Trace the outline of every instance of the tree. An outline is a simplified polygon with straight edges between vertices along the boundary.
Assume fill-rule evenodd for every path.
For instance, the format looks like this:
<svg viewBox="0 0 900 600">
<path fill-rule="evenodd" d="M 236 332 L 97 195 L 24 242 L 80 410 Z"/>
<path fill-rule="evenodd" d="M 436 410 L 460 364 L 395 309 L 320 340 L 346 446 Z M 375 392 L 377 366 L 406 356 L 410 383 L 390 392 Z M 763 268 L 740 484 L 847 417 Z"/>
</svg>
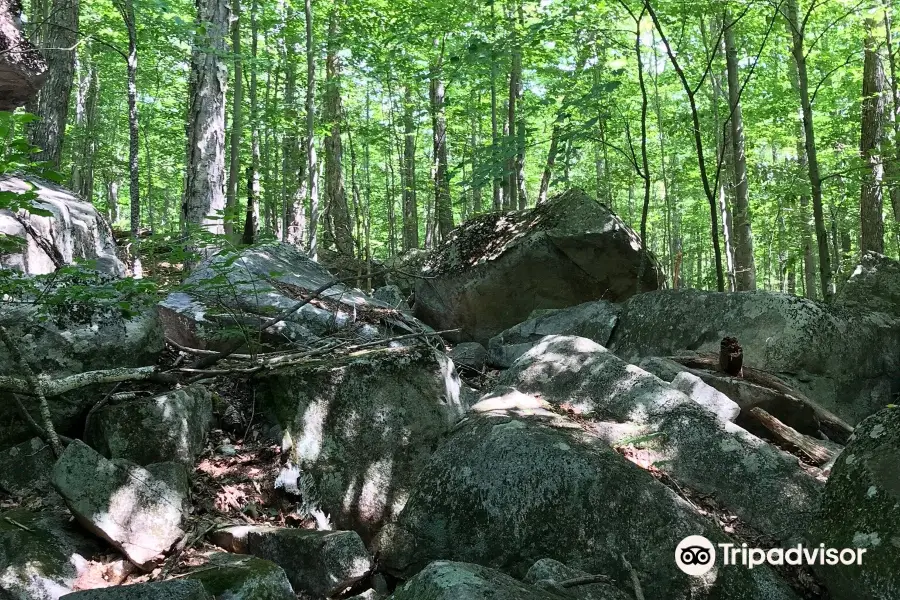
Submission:
<svg viewBox="0 0 900 600">
<path fill-rule="evenodd" d="M 252 244 L 257 240 L 259 227 L 260 175 L 260 147 L 259 124 L 258 89 L 256 61 L 258 56 L 258 0 L 252 0 L 250 16 L 251 22 L 251 62 L 249 94 L 250 98 L 251 154 L 251 163 L 247 173 L 247 201 L 242 242 L 246 244 Z"/>
<path fill-rule="evenodd" d="M 416 133 L 414 123 L 412 86 L 408 83 L 405 88 L 403 102 L 403 170 L 402 179 L 403 197 L 402 201 L 403 211 L 403 247 L 405 251 L 419 246 L 418 222 L 418 209 L 416 199 L 415 154 Z"/>
<path fill-rule="evenodd" d="M 435 175 L 434 179 L 435 197 L 435 209 L 437 217 L 439 240 L 447 237 L 453 228 L 453 215 L 451 201 L 446 138 L 447 134 L 446 116 L 444 110 L 445 91 L 441 73 L 443 62 L 443 40 L 440 44 L 440 54 L 433 67 L 430 85 L 430 100 L 432 116 L 433 146 L 433 152 L 435 163 Z"/>
<path fill-rule="evenodd" d="M 317 257 L 318 241 L 319 200 L 318 168 L 315 144 L 315 50 L 313 32 L 313 21 L 312 0 L 305 0 L 305 21 L 307 72 L 306 99 L 306 150 L 308 163 L 307 168 L 309 179 L 309 202 L 310 212 L 309 235 L 309 254 L 314 261 Z"/>
<path fill-rule="evenodd" d="M 881 145 L 883 134 L 884 112 L 884 72 L 874 33 L 876 22 L 869 17 L 866 21 L 866 30 L 862 92 L 860 155 L 866 166 L 861 187 L 860 210 L 860 251 L 884 252 L 884 230 L 882 212 L 882 204 L 883 164 L 881 154 Z"/>
<path fill-rule="evenodd" d="M 224 192 L 225 176 L 225 101 L 228 71 L 225 60 L 225 41 L 229 26 L 229 9 L 225 0 L 196 0 L 197 15 L 196 20 L 197 25 L 191 58 L 190 101 L 188 113 L 188 132 L 186 181 L 182 207 L 182 218 L 185 226 L 201 225 L 213 233 L 224 233 L 220 214 L 226 207 Z"/>
<path fill-rule="evenodd" d="M 233 234 L 233 225 L 236 215 L 238 182 L 240 178 L 240 160 L 241 140 L 243 125 L 243 66 L 241 54 L 241 7 L 240 0 L 232 0 L 232 15 L 231 34 L 233 59 L 234 65 L 233 72 L 232 125 L 230 135 L 230 154 L 226 201 L 226 216 L 224 224 L 224 232 L 229 236 Z"/>
</svg>

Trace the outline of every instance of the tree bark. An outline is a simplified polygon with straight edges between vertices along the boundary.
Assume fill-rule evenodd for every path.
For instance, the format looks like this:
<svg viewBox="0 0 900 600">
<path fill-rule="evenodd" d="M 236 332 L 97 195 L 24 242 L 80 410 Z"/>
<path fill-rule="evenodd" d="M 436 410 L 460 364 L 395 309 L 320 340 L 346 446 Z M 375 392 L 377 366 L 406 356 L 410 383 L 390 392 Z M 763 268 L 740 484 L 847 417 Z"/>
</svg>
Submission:
<svg viewBox="0 0 900 600">
<path fill-rule="evenodd" d="M 442 64 L 441 57 L 434 66 L 430 86 L 430 96 L 432 112 L 433 147 L 435 166 L 435 208 L 438 238 L 438 242 L 446 238 L 453 229 L 453 213 L 451 200 L 446 136 L 447 132 L 446 118 L 444 110 L 445 89 L 441 74 Z M 441 44 L 441 53 L 443 53 L 443 44 Z"/>
<path fill-rule="evenodd" d="M 884 253 L 884 228 L 882 212 L 883 200 L 882 196 L 883 168 L 881 152 L 884 118 L 884 74 L 882 61 L 874 34 L 876 23 L 871 19 L 866 19 L 865 24 L 866 29 L 862 99 L 860 155 L 867 167 L 861 182 L 860 211 L 860 253 L 871 251 Z"/>
<path fill-rule="evenodd" d="M 524 160 L 524 156 L 520 154 L 520 146 L 517 117 L 517 104 L 522 92 L 522 53 L 519 40 L 518 24 L 516 12 L 521 10 L 521 6 L 512 6 L 509 10 L 508 20 L 511 34 L 512 53 L 509 80 L 507 121 L 508 119 L 508 137 L 512 151 L 508 159 L 507 169 L 509 181 L 507 187 L 508 192 L 507 207 L 512 210 L 525 208 L 525 198 L 520 195 L 523 184 L 521 179 Z"/>
<path fill-rule="evenodd" d="M 225 99 L 228 78 L 225 41 L 229 27 L 229 8 L 226 0 L 196 0 L 198 32 L 193 45 L 191 65 L 191 95 L 189 108 L 187 178 L 182 206 L 183 223 L 188 227 L 202 226 L 212 233 L 222 234 L 223 228 L 220 214 L 225 208 Z"/>
<path fill-rule="evenodd" d="M 233 235 L 235 221 L 237 214 L 237 197 L 238 183 L 240 179 L 240 151 L 243 123 L 243 68 L 241 52 L 241 9 L 240 0 L 232 0 L 232 50 L 234 63 L 232 123 L 230 135 L 230 162 L 227 187 L 224 232 L 229 236 Z"/>
<path fill-rule="evenodd" d="M 892 112 L 894 152 L 893 160 L 885 160 L 885 170 L 894 219 L 894 228 L 900 227 L 900 82 L 898 76 L 894 51 L 891 27 L 891 12 L 892 8 L 889 2 L 885 0 L 884 21 L 886 49 L 890 73 L 891 108 Z"/>
<path fill-rule="evenodd" d="M 315 71 L 316 65 L 313 32 L 313 19 L 312 0 L 304 0 L 307 68 L 306 109 L 306 139 L 307 167 L 309 179 L 309 203 L 310 211 L 309 234 L 309 255 L 313 260 L 317 260 L 318 242 L 319 198 L 319 189 L 318 170 L 315 142 Z"/>
<path fill-rule="evenodd" d="M 492 160 L 491 171 L 495 173 L 503 171 L 500 159 L 499 146 L 498 106 L 497 93 L 498 63 L 495 51 L 496 39 L 496 29 L 495 0 L 490 0 L 490 15 L 492 32 L 491 49 L 491 80 L 490 84 L 491 102 L 491 156 Z M 502 194 L 502 177 L 495 174 L 493 178 L 492 194 L 493 206 L 493 211 L 499 211 L 503 209 L 504 201 Z"/>
<path fill-rule="evenodd" d="M 88 79 L 87 89 L 85 93 L 83 123 L 80 148 L 76 157 L 76 166 L 73 170 L 72 182 L 74 191 L 82 198 L 89 202 L 93 202 L 94 188 L 94 164 L 96 152 L 96 128 L 97 106 L 99 95 L 99 70 L 92 56 L 88 68 Z"/>
<path fill-rule="evenodd" d="M 300 140 L 295 124 L 300 121 L 297 104 L 295 54 L 299 41 L 296 37 L 295 28 L 296 14 L 289 6 L 285 31 L 285 45 L 287 50 L 285 57 L 285 122 L 289 125 L 283 137 L 283 167 L 282 174 L 284 178 L 283 219 L 283 241 L 298 248 L 303 248 L 306 228 L 303 200 L 306 193 L 306 169 L 308 162 L 307 157 L 301 154 Z"/>
<path fill-rule="evenodd" d="M 35 155 L 35 160 L 48 162 L 55 168 L 59 170 L 68 112 L 70 95 L 74 80 L 76 48 L 79 33 L 79 0 L 53 0 L 50 5 L 40 44 L 46 61 L 48 76 L 38 95 L 35 112 L 40 120 L 33 124 L 30 131 L 30 137 L 33 144 L 43 149 Z"/>
<path fill-rule="evenodd" d="M 253 244 L 257 241 L 259 226 L 260 175 L 260 140 L 259 131 L 258 88 L 256 62 L 258 51 L 258 0 L 252 0 L 250 16 L 251 26 L 251 56 L 252 66 L 250 73 L 249 95 L 250 99 L 251 153 L 251 165 L 248 169 L 247 176 L 247 203 L 242 241 L 245 244 Z"/>
<path fill-rule="evenodd" d="M 405 89 L 403 102 L 404 106 L 403 122 L 404 134 L 402 183 L 403 187 L 402 207 L 403 215 L 403 249 L 407 250 L 419 247 L 418 221 L 415 174 L 415 126 L 413 118 L 413 100 L 412 85 L 408 84 Z"/>
<path fill-rule="evenodd" d="M 818 164 L 813 122 L 813 114 L 809 92 L 805 45 L 804 41 L 805 27 L 799 17 L 797 0 L 786 0 L 786 17 L 790 26 L 792 37 L 792 52 L 797 70 L 800 101 L 802 111 L 806 153 L 812 200 L 814 221 L 818 250 L 820 283 L 824 300 L 829 302 L 833 296 L 831 259 L 828 247 L 828 235 L 825 227 L 821 178 Z"/>
<path fill-rule="evenodd" d="M 727 10 L 723 17 L 729 102 L 731 113 L 730 127 L 731 131 L 732 166 L 734 181 L 734 204 L 733 217 L 735 285 L 737 291 L 756 290 L 756 277 L 751 220 L 749 212 L 749 192 L 745 148 L 744 132 L 740 99 L 740 84 L 738 74 L 737 48 L 735 43 L 734 22 L 732 24 Z"/>
</svg>

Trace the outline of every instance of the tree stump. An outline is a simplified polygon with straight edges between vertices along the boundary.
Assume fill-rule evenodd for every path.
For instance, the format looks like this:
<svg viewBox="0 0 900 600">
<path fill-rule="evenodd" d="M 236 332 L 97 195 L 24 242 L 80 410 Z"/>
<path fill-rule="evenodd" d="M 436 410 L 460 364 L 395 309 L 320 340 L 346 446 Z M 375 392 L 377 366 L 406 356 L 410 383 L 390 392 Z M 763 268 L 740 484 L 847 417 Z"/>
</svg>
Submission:
<svg viewBox="0 0 900 600">
<path fill-rule="evenodd" d="M 721 340 L 719 359 L 719 364 L 722 371 L 731 376 L 742 377 L 743 352 L 741 347 L 736 338 L 726 336 Z"/>
</svg>

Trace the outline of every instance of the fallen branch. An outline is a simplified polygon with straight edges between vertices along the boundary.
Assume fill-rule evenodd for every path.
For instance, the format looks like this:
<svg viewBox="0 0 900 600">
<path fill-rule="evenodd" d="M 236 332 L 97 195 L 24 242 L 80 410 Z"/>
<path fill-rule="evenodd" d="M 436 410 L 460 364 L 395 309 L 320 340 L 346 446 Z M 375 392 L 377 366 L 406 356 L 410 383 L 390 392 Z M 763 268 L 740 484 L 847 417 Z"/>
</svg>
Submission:
<svg viewBox="0 0 900 600">
<path fill-rule="evenodd" d="M 642 590 L 637 572 L 632 566 L 622 553 L 621 558 L 626 569 L 629 572 L 634 592 L 635 600 L 645 600 Z"/>
<path fill-rule="evenodd" d="M 560 588 L 568 588 L 599 583 L 612 583 L 613 580 L 608 576 L 604 575 L 587 575 L 563 581 L 558 584 Z"/>
<path fill-rule="evenodd" d="M 748 412 L 779 440 L 799 450 L 817 466 L 825 464 L 836 456 L 834 452 L 810 437 L 805 435 L 786 425 L 766 411 L 758 407 L 754 407 Z"/>
<path fill-rule="evenodd" d="M 122 382 L 129 381 L 145 381 L 150 380 L 161 383 L 176 383 L 178 379 L 168 373 L 160 372 L 158 368 L 153 366 L 125 368 L 91 371 L 68 376 L 55 380 L 44 380 L 41 391 L 48 396 L 55 396 L 90 385 Z M 5 376 L 0 376 L 0 390 L 27 395 L 38 395 L 27 379 Z"/>
</svg>

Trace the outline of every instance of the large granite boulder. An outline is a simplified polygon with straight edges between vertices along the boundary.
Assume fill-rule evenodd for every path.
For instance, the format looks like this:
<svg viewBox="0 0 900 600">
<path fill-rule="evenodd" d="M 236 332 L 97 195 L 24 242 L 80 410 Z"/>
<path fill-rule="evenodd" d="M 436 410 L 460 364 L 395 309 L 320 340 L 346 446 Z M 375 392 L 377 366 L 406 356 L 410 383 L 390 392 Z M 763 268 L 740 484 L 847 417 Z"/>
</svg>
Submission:
<svg viewBox="0 0 900 600">
<path fill-rule="evenodd" d="M 0 0 L 0 111 L 12 111 L 23 105 L 36 94 L 48 75 L 46 62 L 41 54 L 22 33 L 22 5 L 20 0 Z"/>
<path fill-rule="evenodd" d="M 6 209 L 0 209 L 0 233 L 23 239 L 24 245 L 21 250 L 8 254 L 0 253 L 0 268 L 12 269 L 31 275 L 52 273 L 60 266 L 74 263 L 78 260 L 93 260 L 95 268 L 102 272 L 117 276 L 125 275 L 124 264 L 117 258 L 111 228 L 105 220 L 93 206 L 59 185 L 41 179 L 8 176 L 0 178 L 0 193 L 22 194 L 32 192 L 36 195 L 30 202 L 35 206 L 52 214 L 46 216 L 22 211 L 15 213 Z"/>
<path fill-rule="evenodd" d="M 491 337 L 525 320 L 535 309 L 562 308 L 593 300 L 621 301 L 636 293 L 639 265 L 644 251 L 639 237 L 610 210 L 580 190 L 571 190 L 535 208 L 511 213 L 496 213 L 477 216 L 454 230 L 446 241 L 432 253 L 422 271 L 423 277 L 416 280 L 414 314 L 433 327 L 443 330 L 459 328 L 460 332 L 447 335 L 453 341 L 476 341 L 486 345 Z M 640 288 L 653 291 L 662 285 L 662 271 L 648 252 L 646 270 Z"/>
<path fill-rule="evenodd" d="M 208 562 L 187 575 L 186 579 L 200 581 L 211 596 L 221 600 L 296 600 L 297 597 L 284 571 L 281 567 L 270 561 L 251 556 L 237 555 L 226 553 L 213 553 Z"/>
<path fill-rule="evenodd" d="M 290 245 L 276 242 L 217 254 L 199 263 L 186 280 L 186 290 L 172 293 L 159 304 L 167 337 L 180 344 L 194 348 L 218 350 L 232 344 L 234 340 L 244 340 L 248 330 L 254 342 L 261 323 L 293 306 L 337 278 L 324 267 Z M 314 301 L 310 302 L 262 334 L 261 342 L 274 347 L 296 346 L 303 347 L 322 343 L 322 338 L 337 334 L 362 341 L 427 330 L 413 317 L 340 282 L 328 288 Z"/>
<path fill-rule="evenodd" d="M 726 336 L 736 337 L 743 348 L 743 365 L 768 371 L 795 385 L 809 397 L 852 425 L 891 402 L 900 385 L 900 322 L 885 314 L 828 306 L 791 295 L 767 292 L 720 293 L 691 290 L 668 290 L 641 294 L 626 301 L 608 348 L 627 361 L 634 363 L 647 356 L 666 356 L 692 351 L 718 355 L 721 339 Z"/>
<path fill-rule="evenodd" d="M 564 588 L 560 585 L 569 581 L 587 578 L 590 574 L 569 567 L 552 559 L 541 559 L 534 564 L 525 575 L 523 581 L 532 585 L 558 590 L 563 589 L 567 595 L 578 600 L 632 600 L 631 595 L 618 588 L 610 582 L 599 581 L 595 583 L 577 585 L 569 588 Z"/>
<path fill-rule="evenodd" d="M 65 600 L 213 600 L 213 596 L 209 595 L 201 582 L 187 579 L 173 579 L 171 580 L 94 589 L 77 592 L 64 596 Z"/>
<path fill-rule="evenodd" d="M 813 524 L 810 538 L 830 548 L 864 549 L 860 563 L 818 566 L 817 572 L 834 600 L 854 600 L 860 598 L 885 600 L 900 598 L 900 522 L 897 513 L 900 502 L 900 408 L 889 407 L 864 420 L 856 429 L 849 443 L 835 463 L 825 489 L 821 513 Z"/>
<path fill-rule="evenodd" d="M 389 600 L 560 600 L 558 595 L 532 587 L 497 570 L 470 563 L 447 561 L 435 561 L 394 592 Z"/>
<path fill-rule="evenodd" d="M 408 578 L 435 560 L 463 561 L 497 569 L 521 579 L 539 558 L 552 558 L 581 571 L 603 574 L 622 582 L 630 580 L 630 572 L 623 564 L 623 555 L 636 572 L 646 598 L 686 599 L 727 598 L 734 600 L 795 598 L 785 584 L 767 568 L 745 569 L 725 568 L 710 570 L 702 580 L 684 574 L 673 560 L 677 544 L 688 535 L 703 535 L 715 543 L 728 541 L 720 530 L 650 474 L 635 465 L 573 421 L 553 413 L 545 402 L 513 392 L 505 397 L 479 403 L 438 450 L 420 476 L 413 493 L 396 523 L 385 527 L 375 545 L 382 565 L 390 572 Z"/>
<path fill-rule="evenodd" d="M 32 512 L 24 510 L 12 510 L 0 513 L 0 597 L 4 600 L 55 600 L 71 591 L 76 579 L 87 570 L 89 560 L 101 552 L 100 544 L 87 536 L 75 525 L 71 523 L 68 514 L 53 512 Z"/>
<path fill-rule="evenodd" d="M 821 484 L 799 466 L 797 458 L 768 444 L 696 402 L 675 388 L 637 367 L 626 363 L 598 344 L 584 338 L 548 335 L 543 341 L 521 357 L 501 376 L 499 383 L 539 397 L 557 407 L 570 410 L 590 422 L 595 433 L 611 445 L 618 446 L 633 438 L 650 437 L 641 450 L 643 458 L 684 486 L 713 497 L 758 530 L 786 542 L 803 534 L 811 512 L 818 506 Z"/>
<path fill-rule="evenodd" d="M 900 262 L 884 255 L 873 252 L 866 252 L 846 282 L 840 286 L 834 299 L 834 304 L 838 306 L 886 313 L 895 316 L 900 316 Z"/>
<path fill-rule="evenodd" d="M 299 480 L 300 486 L 314 485 L 315 489 L 303 489 L 304 497 L 315 500 L 339 528 L 356 530 L 367 540 L 403 507 L 413 484 L 434 448 L 467 408 L 460 394 L 460 381 L 452 362 L 441 353 L 425 345 L 411 348 L 385 349 L 323 365 L 275 371 L 254 381 L 258 404 L 277 425 L 284 452 L 309 476 Z"/>
<path fill-rule="evenodd" d="M 106 406 L 95 412 L 88 424 L 86 439 L 87 443 L 106 457 L 126 459 L 140 465 L 169 461 L 180 462 L 191 468 L 204 446 L 207 434 L 212 423 L 212 400 L 210 392 L 203 386 L 193 385 L 147 399 L 140 399 Z"/>
<path fill-rule="evenodd" d="M 54 467 L 51 482 L 66 502 L 78 522 L 89 531 L 102 538 L 118 549 L 135 565 L 145 570 L 151 570 L 157 558 L 185 534 L 181 527 L 188 512 L 189 484 L 187 471 L 182 465 L 169 462 L 140 467 L 124 460 L 108 460 L 82 442 L 76 440 L 70 443 Z"/>
</svg>

